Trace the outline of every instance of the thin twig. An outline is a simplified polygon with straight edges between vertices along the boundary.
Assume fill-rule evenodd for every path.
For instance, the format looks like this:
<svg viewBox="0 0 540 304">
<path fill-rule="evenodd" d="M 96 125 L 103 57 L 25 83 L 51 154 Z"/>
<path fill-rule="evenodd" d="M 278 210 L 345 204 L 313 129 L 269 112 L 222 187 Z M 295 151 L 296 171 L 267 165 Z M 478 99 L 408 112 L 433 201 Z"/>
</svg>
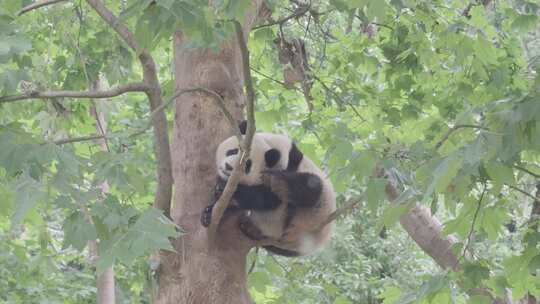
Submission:
<svg viewBox="0 0 540 304">
<path fill-rule="evenodd" d="M 513 167 L 524 172 L 529 174 L 534 177 L 540 179 L 540 174 L 535 173 L 525 168 L 520 166 L 514 165 Z"/>
<path fill-rule="evenodd" d="M 535 201 L 538 199 L 533 195 L 517 187 L 512 185 L 506 184 L 506 186 L 523 194 L 526 196 L 527 196 Z"/>
<path fill-rule="evenodd" d="M 327 219 L 318 225 L 316 229 L 314 229 L 314 231 L 318 231 L 322 229 L 327 225 L 338 218 L 339 217 L 344 215 L 355 208 L 360 202 L 360 200 L 356 200 L 346 203 L 345 205 L 331 213 L 327 218 Z"/>
<path fill-rule="evenodd" d="M 239 159 L 237 158 L 233 171 L 226 184 L 225 189 L 212 210 L 212 220 L 208 230 L 209 242 L 213 242 L 217 228 L 226 209 L 239 182 L 240 174 L 245 166 L 250 153 L 251 145 L 255 131 L 255 117 L 254 112 L 255 94 L 250 71 L 249 53 L 240 22 L 234 20 L 233 22 L 235 27 L 236 37 L 240 50 L 242 59 L 243 77 L 247 100 L 246 110 L 247 112 L 247 129 L 243 142 L 239 143 L 239 147 L 242 152 Z"/>
<path fill-rule="evenodd" d="M 276 79 L 266 74 L 265 74 L 258 70 L 254 68 L 250 67 L 251 70 L 256 73 L 267 79 L 268 79 L 283 86 L 283 87 L 287 87 L 287 84 L 286 84 L 282 81 Z M 295 90 L 300 91 L 300 89 L 295 86 Z"/>
<path fill-rule="evenodd" d="M 365 122 L 367 121 L 358 111 L 354 105 L 350 102 L 345 100 L 338 94 L 332 90 L 318 77 L 313 73 L 310 75 L 321 84 L 325 90 L 327 92 L 331 94 L 338 100 L 343 104 L 349 105 L 349 106 L 354 113 L 361 121 L 361 122 Z"/>
<path fill-rule="evenodd" d="M 256 247 L 254 255 L 254 258 L 250 267 L 248 271 L 248 274 L 251 274 L 255 267 L 259 251 L 259 248 L 261 247 Z"/>
<path fill-rule="evenodd" d="M 17 14 L 19 16 L 20 16 L 30 11 L 46 6 L 54 4 L 61 2 L 68 1 L 66 0 L 43 0 L 39 1 L 39 0 L 33 3 L 22 8 Z"/>
<path fill-rule="evenodd" d="M 147 92 L 148 86 L 144 83 L 138 82 L 136 83 L 132 83 L 105 90 L 93 91 L 55 91 L 35 92 L 31 92 L 27 94 L 4 96 L 0 97 L 0 104 L 4 103 L 13 102 L 21 100 L 34 99 L 66 98 L 109 98 L 118 96 L 128 92 Z"/>
<path fill-rule="evenodd" d="M 262 28 L 271 26 L 276 25 L 281 25 L 294 18 L 298 18 L 298 17 L 302 16 L 308 12 L 309 12 L 311 6 L 312 5 L 308 4 L 307 5 L 303 5 L 297 8 L 295 12 L 294 13 L 290 15 L 275 21 L 269 23 L 256 26 L 252 28 L 252 30 L 256 30 Z"/>
<path fill-rule="evenodd" d="M 51 142 L 57 145 L 61 145 L 70 143 L 74 143 L 86 141 L 101 139 L 103 139 L 107 136 L 105 135 L 95 134 L 97 135 L 91 135 L 78 137 L 74 138 L 70 138 L 58 140 Z"/>
<path fill-rule="evenodd" d="M 435 146 L 435 150 L 437 150 L 443 145 L 445 141 L 447 141 L 450 135 L 457 130 L 464 128 L 468 128 L 479 129 L 489 131 L 489 129 L 485 127 L 476 125 L 464 124 L 458 124 L 460 125 L 455 125 L 455 126 L 449 129 L 449 130 L 443 137 Z"/>
<path fill-rule="evenodd" d="M 472 235 L 474 231 L 474 227 L 476 223 L 477 218 L 482 205 L 482 203 L 485 193 L 487 189 L 485 183 L 481 194 L 479 198 L 477 203 L 477 207 L 473 216 L 472 224 L 467 237 L 466 239 L 466 243 L 459 258 L 457 259 L 456 264 L 451 268 L 455 269 L 459 263 L 460 260 L 464 257 L 466 253 L 469 249 L 469 247 L 471 240 Z"/>
</svg>

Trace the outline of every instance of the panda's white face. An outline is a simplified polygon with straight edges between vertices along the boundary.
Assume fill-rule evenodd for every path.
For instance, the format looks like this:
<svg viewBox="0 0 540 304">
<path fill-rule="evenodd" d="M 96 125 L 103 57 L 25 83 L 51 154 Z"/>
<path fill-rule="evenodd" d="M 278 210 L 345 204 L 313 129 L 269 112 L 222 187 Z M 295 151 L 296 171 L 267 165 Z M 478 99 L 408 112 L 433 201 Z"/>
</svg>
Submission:
<svg viewBox="0 0 540 304">
<path fill-rule="evenodd" d="M 249 158 L 246 162 L 246 167 L 240 178 L 240 183 L 247 185 L 257 185 L 262 183 L 261 175 L 264 170 L 272 168 L 280 168 L 283 166 L 280 161 L 281 159 L 281 153 L 275 149 L 273 149 L 261 138 L 255 134 L 253 140 Z M 224 180 L 228 180 L 241 153 L 236 136 L 232 136 L 221 143 L 216 152 L 216 166 L 219 177 Z"/>
</svg>

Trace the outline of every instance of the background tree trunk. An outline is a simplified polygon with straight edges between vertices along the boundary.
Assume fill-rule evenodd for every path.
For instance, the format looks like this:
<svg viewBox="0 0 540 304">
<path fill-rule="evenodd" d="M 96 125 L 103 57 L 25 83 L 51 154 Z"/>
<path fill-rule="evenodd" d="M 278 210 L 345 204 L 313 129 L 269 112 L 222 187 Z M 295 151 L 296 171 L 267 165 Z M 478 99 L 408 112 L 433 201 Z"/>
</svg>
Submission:
<svg viewBox="0 0 540 304">
<path fill-rule="evenodd" d="M 116 303 L 115 296 L 115 279 L 113 266 L 109 266 L 101 273 L 96 273 L 97 303 L 100 304 L 112 304 Z M 90 114 L 95 117 L 96 125 L 96 133 L 105 136 L 107 135 L 107 123 L 104 112 L 99 110 L 97 103 L 102 101 L 97 101 L 93 100 L 90 110 Z M 97 261 L 99 253 L 98 254 L 99 244 L 96 240 L 90 242 L 89 247 L 91 258 L 93 261 Z M 100 76 L 91 86 L 92 90 L 99 91 L 99 90 L 108 88 L 108 85 L 104 85 L 106 81 Z M 101 151 L 109 151 L 109 147 L 106 138 L 97 140 Z M 103 197 L 109 193 L 109 185 L 107 181 L 104 181 L 100 186 Z"/>
<path fill-rule="evenodd" d="M 176 100 L 176 110 L 172 143 L 172 161 L 175 192 L 171 215 L 174 221 L 184 229 L 186 234 L 173 243 L 179 254 L 167 252 L 162 253 L 158 281 L 159 287 L 156 303 L 251 303 L 246 282 L 246 255 L 253 244 L 238 231 L 236 217 L 225 218 L 218 230 L 215 244 L 209 244 L 206 229 L 199 222 L 202 209 L 208 205 L 212 196 L 216 170 L 214 161 L 216 147 L 223 139 L 234 134 L 231 126 L 210 96 L 204 93 L 191 93 L 183 95 Z M 188 39 L 178 32 L 174 37 L 176 90 L 198 87 L 203 87 L 217 92 L 224 98 L 226 106 L 235 119 L 241 121 L 245 98 L 243 91 L 242 59 L 236 39 L 225 42 L 218 52 L 209 50 L 193 50 L 181 48 Z M 261 1 L 254 1 L 243 25 L 244 33 L 246 38 L 256 18 Z"/>
</svg>

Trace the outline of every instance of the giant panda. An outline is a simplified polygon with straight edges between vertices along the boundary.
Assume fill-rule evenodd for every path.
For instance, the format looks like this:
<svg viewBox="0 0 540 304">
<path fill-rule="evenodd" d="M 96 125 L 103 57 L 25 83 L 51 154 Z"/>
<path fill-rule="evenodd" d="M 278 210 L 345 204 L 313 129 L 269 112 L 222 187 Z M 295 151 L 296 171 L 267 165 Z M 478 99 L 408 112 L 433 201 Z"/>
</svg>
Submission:
<svg viewBox="0 0 540 304">
<path fill-rule="evenodd" d="M 254 133 L 250 155 L 228 209 L 242 210 L 242 214 L 239 219 L 239 227 L 246 236 L 256 241 L 271 240 L 272 245 L 262 247 L 275 254 L 291 257 L 309 254 L 322 247 L 330 240 L 333 229 L 333 223 L 329 223 L 320 229 L 316 229 L 336 210 L 335 194 L 332 184 L 321 170 L 299 150 L 295 143 L 288 136 L 269 133 Z M 201 216 L 201 222 L 205 227 L 210 225 L 212 209 L 234 168 L 233 167 L 240 152 L 237 137 L 233 136 L 223 141 L 218 147 L 216 153 L 217 182 L 214 202 L 204 209 Z M 242 134 L 245 135 L 245 128 L 241 127 Z"/>
</svg>

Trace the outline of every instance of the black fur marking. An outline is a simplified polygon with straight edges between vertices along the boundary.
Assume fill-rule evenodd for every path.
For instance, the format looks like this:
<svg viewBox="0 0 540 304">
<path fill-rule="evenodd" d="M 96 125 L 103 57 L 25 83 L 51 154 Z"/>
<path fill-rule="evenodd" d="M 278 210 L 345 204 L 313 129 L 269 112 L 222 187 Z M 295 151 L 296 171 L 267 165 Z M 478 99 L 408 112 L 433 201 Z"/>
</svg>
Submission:
<svg viewBox="0 0 540 304">
<path fill-rule="evenodd" d="M 239 208 L 243 209 L 258 210 L 271 210 L 275 209 L 282 203 L 278 196 L 272 192 L 269 188 L 263 185 L 257 185 L 251 186 L 239 184 L 236 191 L 233 196 L 233 198 L 237 203 Z"/>
<path fill-rule="evenodd" d="M 200 220 L 202 225 L 205 227 L 209 226 L 211 222 L 212 212 L 214 206 L 221 196 L 223 192 L 226 185 L 227 181 L 218 176 L 216 182 L 214 189 L 214 193 L 213 198 L 210 204 L 206 207 L 202 211 Z M 240 210 L 239 207 L 231 204 L 230 203 L 222 217 L 227 216 Z"/>
<path fill-rule="evenodd" d="M 225 168 L 228 170 L 233 170 L 233 168 L 229 163 L 225 163 Z"/>
<path fill-rule="evenodd" d="M 240 134 L 244 135 L 246 134 L 247 126 L 247 120 L 244 120 L 239 123 Z"/>
<path fill-rule="evenodd" d="M 226 151 L 226 156 L 229 156 L 234 155 L 238 153 L 238 149 L 236 147 L 235 149 L 231 149 Z"/>
<path fill-rule="evenodd" d="M 215 203 L 214 203 L 210 205 L 203 209 L 201 216 L 201 220 L 200 218 L 201 223 L 204 227 L 208 227 L 210 225 L 211 221 L 212 212 L 213 208 L 215 205 Z"/>
<path fill-rule="evenodd" d="M 252 163 L 251 159 L 248 159 L 246 162 L 245 173 L 248 174 L 249 174 L 249 173 L 251 169 Z"/>
<path fill-rule="evenodd" d="M 263 246 L 264 249 L 274 254 L 287 257 L 295 257 L 300 256 L 300 253 L 296 251 L 284 249 L 274 246 L 268 245 L 270 246 Z"/>
<path fill-rule="evenodd" d="M 271 149 L 265 152 L 265 160 L 266 166 L 267 168 L 271 168 L 274 167 L 281 158 L 281 154 L 279 150 L 275 149 Z"/>
<path fill-rule="evenodd" d="M 322 181 L 317 175 L 311 173 L 301 172 L 303 173 L 283 171 L 265 171 L 275 177 L 283 180 L 287 186 L 289 205 L 295 205 L 299 207 L 315 207 L 320 201 L 323 186 Z"/>
<path fill-rule="evenodd" d="M 288 164 L 286 170 L 289 171 L 297 171 L 300 164 L 303 158 L 303 154 L 297 147 L 295 143 L 292 143 L 291 150 L 290 148 L 289 155 L 289 159 Z"/>
<path fill-rule="evenodd" d="M 201 220 L 200 218 L 201 223 L 204 227 L 208 227 L 211 223 L 212 211 L 215 205 L 215 203 L 213 203 L 204 208 L 201 214 Z M 241 210 L 238 207 L 233 205 L 229 205 L 225 211 L 222 217 L 222 219 L 235 213 Z"/>
</svg>

